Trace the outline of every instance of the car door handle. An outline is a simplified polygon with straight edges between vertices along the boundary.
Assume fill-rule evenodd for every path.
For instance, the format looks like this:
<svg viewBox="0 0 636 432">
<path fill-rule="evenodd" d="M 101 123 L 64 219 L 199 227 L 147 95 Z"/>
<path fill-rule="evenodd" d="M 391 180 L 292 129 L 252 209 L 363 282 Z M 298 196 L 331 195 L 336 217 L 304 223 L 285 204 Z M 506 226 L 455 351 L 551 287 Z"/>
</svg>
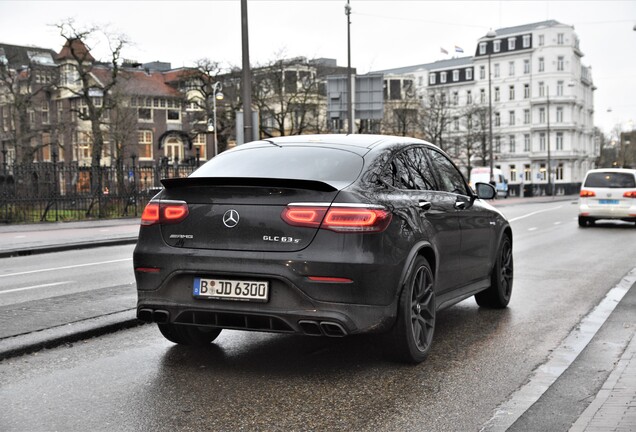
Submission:
<svg viewBox="0 0 636 432">
<path fill-rule="evenodd" d="M 456 208 L 454 209 L 462 210 L 466 208 L 467 203 L 463 201 L 457 201 L 454 206 Z"/>
<path fill-rule="evenodd" d="M 432 207 L 432 203 L 427 201 L 420 201 L 419 200 L 418 205 L 422 211 L 428 211 Z"/>
</svg>

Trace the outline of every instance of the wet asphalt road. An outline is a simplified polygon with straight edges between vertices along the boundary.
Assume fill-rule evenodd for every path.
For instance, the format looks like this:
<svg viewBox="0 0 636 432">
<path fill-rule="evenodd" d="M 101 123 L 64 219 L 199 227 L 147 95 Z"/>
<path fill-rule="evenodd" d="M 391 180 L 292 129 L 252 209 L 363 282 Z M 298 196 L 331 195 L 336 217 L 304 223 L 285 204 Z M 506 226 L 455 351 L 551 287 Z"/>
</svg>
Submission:
<svg viewBox="0 0 636 432">
<path fill-rule="evenodd" d="M 538 204 L 523 204 L 500 208 L 512 221 L 515 238 L 515 278 L 512 302 L 506 311 L 479 310 L 472 298 L 439 313 L 433 349 L 427 361 L 415 367 L 392 363 L 385 358 L 378 339 L 370 336 L 332 339 L 224 331 L 215 344 L 204 350 L 175 346 L 164 340 L 153 326 L 145 326 L 62 347 L 0 362 L 0 430 L 110 430 L 140 431 L 261 430 L 477 431 L 491 417 L 495 408 L 528 379 L 529 375 L 596 304 L 634 265 L 636 230 L 631 224 L 609 224 L 585 230 L 576 225 L 576 206 L 568 202 Z"/>
</svg>

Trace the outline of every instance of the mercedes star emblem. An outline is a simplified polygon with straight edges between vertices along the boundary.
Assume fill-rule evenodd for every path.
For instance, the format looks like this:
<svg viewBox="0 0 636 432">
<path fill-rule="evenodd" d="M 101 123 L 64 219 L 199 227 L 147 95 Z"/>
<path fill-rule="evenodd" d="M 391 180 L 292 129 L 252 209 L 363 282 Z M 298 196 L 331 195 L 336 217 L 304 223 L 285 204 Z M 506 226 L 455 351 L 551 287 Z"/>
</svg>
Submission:
<svg viewBox="0 0 636 432">
<path fill-rule="evenodd" d="M 238 225 L 240 217 L 238 212 L 233 209 L 229 209 L 231 210 L 226 211 L 224 215 L 223 216 L 223 222 L 225 226 L 229 228 L 233 228 Z"/>
</svg>

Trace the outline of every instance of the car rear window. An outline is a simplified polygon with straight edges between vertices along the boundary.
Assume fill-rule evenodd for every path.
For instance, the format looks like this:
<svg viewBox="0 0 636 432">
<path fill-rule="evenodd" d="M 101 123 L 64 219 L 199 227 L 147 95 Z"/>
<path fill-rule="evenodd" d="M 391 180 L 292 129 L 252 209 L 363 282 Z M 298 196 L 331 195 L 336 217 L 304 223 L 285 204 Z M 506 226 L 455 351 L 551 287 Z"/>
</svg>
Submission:
<svg viewBox="0 0 636 432">
<path fill-rule="evenodd" d="M 209 161 L 191 175 L 191 177 L 236 177 L 259 178 L 275 178 L 322 181 L 326 183 L 341 182 L 351 183 L 359 176 L 363 166 L 363 158 L 355 153 L 341 149 L 305 146 L 285 146 L 281 147 L 273 145 L 265 147 L 255 147 L 222 153 Z"/>
<path fill-rule="evenodd" d="M 612 188 L 636 188 L 636 181 L 634 175 L 629 173 L 605 172 L 588 173 L 584 186 L 587 187 Z"/>
</svg>

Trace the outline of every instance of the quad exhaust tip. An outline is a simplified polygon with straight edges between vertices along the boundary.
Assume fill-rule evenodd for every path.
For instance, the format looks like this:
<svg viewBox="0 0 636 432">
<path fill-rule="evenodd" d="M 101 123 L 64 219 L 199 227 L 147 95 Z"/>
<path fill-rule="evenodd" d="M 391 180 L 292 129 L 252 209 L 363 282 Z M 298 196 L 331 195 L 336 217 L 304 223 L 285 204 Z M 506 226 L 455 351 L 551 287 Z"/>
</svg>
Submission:
<svg viewBox="0 0 636 432">
<path fill-rule="evenodd" d="M 308 320 L 302 320 L 298 322 L 301 329 L 306 335 L 313 336 L 343 337 L 347 335 L 347 332 L 341 324 L 334 322 L 324 321 L 320 322 Z"/>
<path fill-rule="evenodd" d="M 150 323 L 154 322 L 157 323 L 169 323 L 169 312 L 165 310 L 141 309 L 139 309 L 137 313 L 137 318 L 142 321 Z"/>
</svg>

